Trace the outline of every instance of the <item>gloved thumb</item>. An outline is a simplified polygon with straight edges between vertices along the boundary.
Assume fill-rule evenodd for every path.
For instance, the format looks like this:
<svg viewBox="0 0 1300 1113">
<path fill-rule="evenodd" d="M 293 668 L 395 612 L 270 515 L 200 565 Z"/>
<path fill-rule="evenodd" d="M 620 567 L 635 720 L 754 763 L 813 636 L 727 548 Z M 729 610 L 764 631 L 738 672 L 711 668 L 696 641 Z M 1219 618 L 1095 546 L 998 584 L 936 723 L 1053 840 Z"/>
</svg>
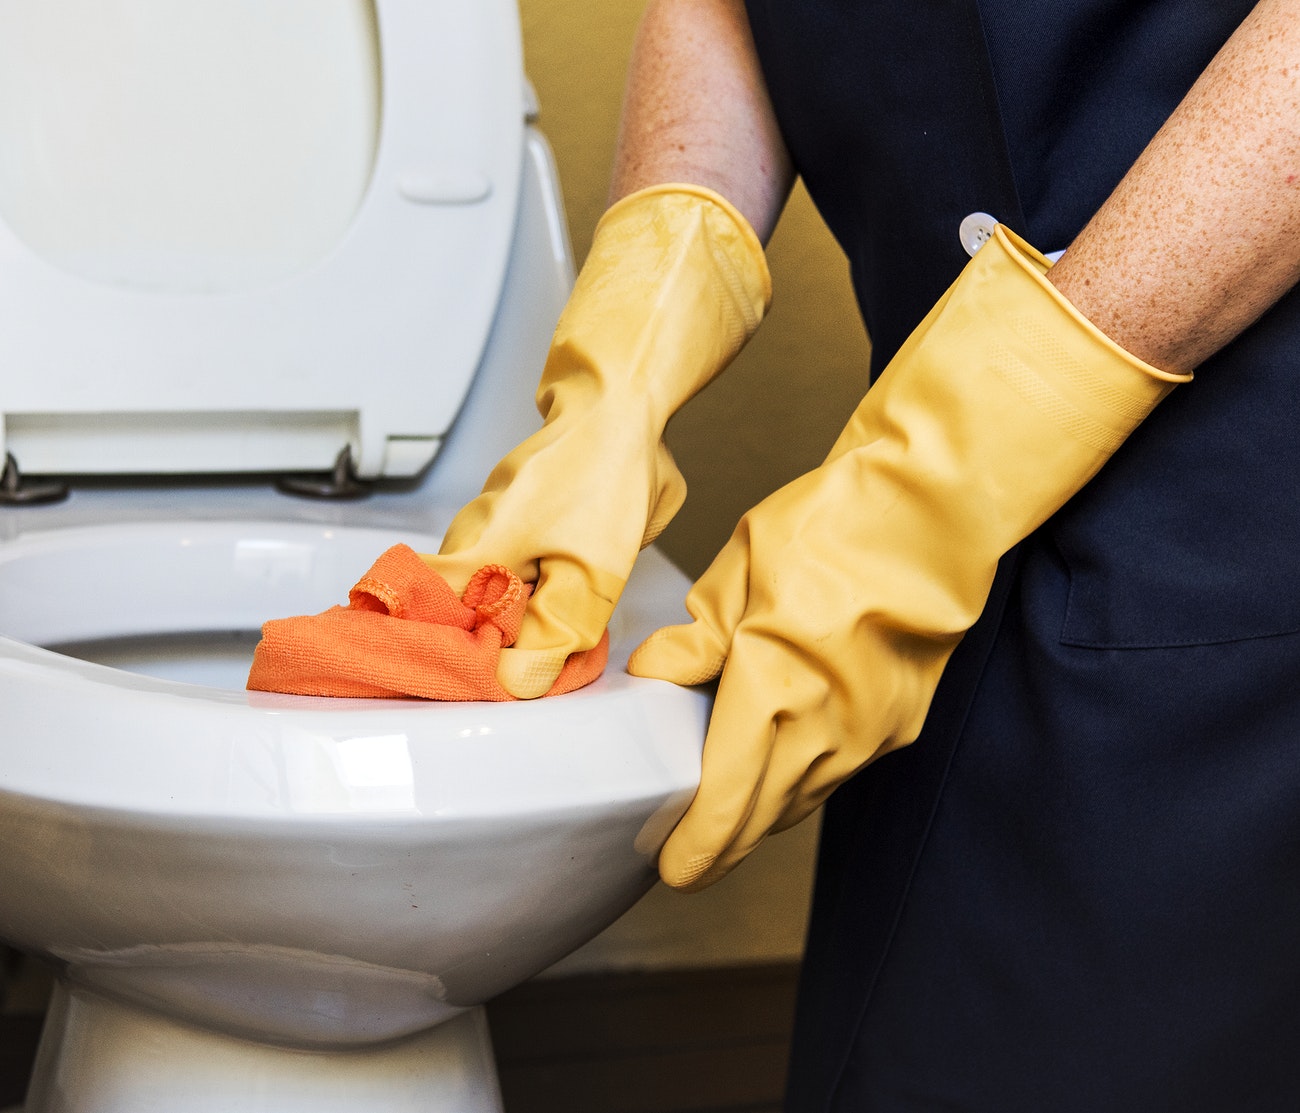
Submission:
<svg viewBox="0 0 1300 1113">
<path fill-rule="evenodd" d="M 692 623 L 661 628 L 650 635 L 632 654 L 628 663 L 628 671 L 634 675 L 667 680 L 683 686 L 695 685 L 715 679 L 720 675 L 727 656 L 727 645 L 707 623 L 698 619 Z"/>
<path fill-rule="evenodd" d="M 717 678 L 722 672 L 736 627 L 744 613 L 748 592 L 749 561 L 747 535 L 741 527 L 722 549 L 688 594 L 685 606 L 695 621 L 686 624 L 663 627 L 652 634 L 632 653 L 627 670 L 634 675 L 663 679 L 685 686 L 703 683 Z"/>
</svg>

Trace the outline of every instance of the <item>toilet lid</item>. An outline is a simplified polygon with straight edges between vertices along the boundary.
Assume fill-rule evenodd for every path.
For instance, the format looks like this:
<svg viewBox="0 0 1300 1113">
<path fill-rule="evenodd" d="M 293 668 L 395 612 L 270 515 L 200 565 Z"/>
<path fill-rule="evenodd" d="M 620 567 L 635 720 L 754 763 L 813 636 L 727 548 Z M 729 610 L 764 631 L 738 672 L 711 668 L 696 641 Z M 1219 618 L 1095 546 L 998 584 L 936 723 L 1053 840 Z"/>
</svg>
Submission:
<svg viewBox="0 0 1300 1113">
<path fill-rule="evenodd" d="M 428 463 L 461 404 L 485 347 L 502 287 L 518 202 L 524 143 L 525 88 L 518 14 L 512 0 L 375 0 L 382 106 L 373 170 L 358 208 L 339 241 L 318 262 L 262 286 L 211 293 L 131 288 L 72 274 L 31 249 L 0 217 L 0 299 L 6 326 L 0 330 L 0 444 L 28 474 L 150 474 L 327 470 L 346 445 L 361 477 L 413 475 Z"/>
</svg>

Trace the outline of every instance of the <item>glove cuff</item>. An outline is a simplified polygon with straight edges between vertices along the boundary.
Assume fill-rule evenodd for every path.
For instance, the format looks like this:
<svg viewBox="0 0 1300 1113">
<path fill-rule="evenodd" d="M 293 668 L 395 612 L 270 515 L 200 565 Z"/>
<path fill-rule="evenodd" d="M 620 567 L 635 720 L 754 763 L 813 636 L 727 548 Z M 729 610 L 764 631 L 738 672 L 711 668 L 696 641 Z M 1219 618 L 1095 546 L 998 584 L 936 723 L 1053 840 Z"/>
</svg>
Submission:
<svg viewBox="0 0 1300 1113">
<path fill-rule="evenodd" d="M 1002 328 L 989 330 L 988 356 L 993 370 L 1025 400 L 1078 439 L 1108 456 L 1174 387 L 1191 379 L 1191 375 L 1166 372 L 1132 355 L 1094 325 L 1045 277 L 1051 264 L 1023 240 L 1000 225 L 991 240 L 970 266 L 973 281 L 984 268 L 998 291 L 991 305 L 1005 317 Z"/>
<path fill-rule="evenodd" d="M 559 322 L 538 393 L 538 407 L 548 419 L 556 402 L 573 392 L 556 388 L 577 375 L 587 380 L 600 396 L 630 398 L 660 429 L 678 408 L 730 362 L 758 327 L 771 301 L 771 281 L 760 240 L 743 216 L 719 194 L 700 186 L 668 184 L 647 188 L 623 198 L 608 210 L 597 226 L 593 244 Z"/>
<path fill-rule="evenodd" d="M 708 187 L 687 183 L 663 183 L 641 189 L 622 198 L 608 208 L 597 224 L 594 236 L 599 237 L 603 229 L 615 227 L 628 218 L 637 219 L 648 210 L 657 210 L 657 218 L 666 221 L 689 219 L 696 214 L 705 223 L 721 255 L 717 262 L 727 273 L 728 285 L 745 319 L 752 322 L 749 333 L 756 329 L 772 302 L 772 284 L 763 246 L 752 226 L 742 213 L 722 195 Z"/>
<path fill-rule="evenodd" d="M 1189 382 L 1193 377 L 1191 373 L 1178 373 L 1168 372 L 1147 363 L 1120 346 L 1082 314 L 1056 286 L 1045 279 L 1053 263 L 1020 237 L 1003 225 L 996 225 L 993 237 L 1010 261 L 1026 272 L 1030 277 L 1070 320 L 1095 343 L 1108 350 L 1110 354 L 1151 378 L 1173 385 Z"/>
</svg>

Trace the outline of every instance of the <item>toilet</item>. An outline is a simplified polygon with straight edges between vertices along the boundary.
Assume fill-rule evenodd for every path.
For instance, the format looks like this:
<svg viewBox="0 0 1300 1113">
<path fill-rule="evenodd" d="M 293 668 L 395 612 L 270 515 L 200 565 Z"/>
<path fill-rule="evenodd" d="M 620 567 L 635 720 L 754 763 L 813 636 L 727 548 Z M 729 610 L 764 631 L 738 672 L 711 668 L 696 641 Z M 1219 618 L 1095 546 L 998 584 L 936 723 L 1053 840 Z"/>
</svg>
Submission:
<svg viewBox="0 0 1300 1113">
<path fill-rule="evenodd" d="M 538 424 L 531 395 L 573 272 L 556 178 L 525 79 L 513 0 L 195 0 L 52 0 L 0 7 L 0 272 L 3 476 L 0 525 L 0 939 L 49 962 L 58 976 L 26 1108 L 29 1113 L 325 1111 L 500 1113 L 502 1106 L 481 1003 L 552 964 L 609 925 L 653 884 L 656 851 L 692 797 L 709 706 L 705 694 L 625 674 L 626 655 L 653 627 L 681 619 L 686 578 L 653 549 L 644 552 L 611 625 L 611 665 L 597 683 L 564 697 L 505 704 L 320 699 L 248 692 L 242 687 L 261 621 L 327 609 L 395 541 L 427 552 L 497 459 Z"/>
</svg>

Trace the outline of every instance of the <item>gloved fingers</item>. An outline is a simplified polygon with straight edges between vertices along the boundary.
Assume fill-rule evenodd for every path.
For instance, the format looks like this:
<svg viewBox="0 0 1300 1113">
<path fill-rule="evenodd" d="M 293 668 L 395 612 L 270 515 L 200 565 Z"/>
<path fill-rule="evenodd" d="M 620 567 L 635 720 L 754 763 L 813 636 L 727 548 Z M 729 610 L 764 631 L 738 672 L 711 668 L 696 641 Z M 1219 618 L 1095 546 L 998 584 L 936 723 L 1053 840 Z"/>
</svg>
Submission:
<svg viewBox="0 0 1300 1113">
<path fill-rule="evenodd" d="M 716 679 L 722 671 L 727 657 L 728 645 L 705 621 L 699 620 L 691 623 L 661 628 L 650 635 L 631 654 L 627 667 L 632 675 L 666 680 L 684 686 L 692 686 Z"/>
<path fill-rule="evenodd" d="M 687 891 L 697 891 L 714 884 L 733 870 L 771 835 L 786 830 L 811 815 L 852 771 L 842 768 L 837 754 L 826 751 L 827 741 L 821 721 L 814 716 L 774 719 L 770 748 L 771 756 L 746 817 L 727 844 L 685 887 Z"/>
<path fill-rule="evenodd" d="M 497 667 L 497 681 L 516 698 L 531 699 L 547 694 L 571 654 L 591 649 L 600 641 L 625 585 L 626 576 L 591 569 L 570 558 L 552 557 L 542 560 L 538 581 L 523 617 L 518 636 L 512 646 L 502 650 Z"/>
<path fill-rule="evenodd" d="M 732 840 L 733 820 L 727 818 L 716 802 L 709 798 L 709 791 L 703 783 L 686 814 L 669 836 L 660 852 L 658 866 L 661 879 L 669 887 L 685 892 L 699 891 L 724 876 L 730 868 L 725 865 Z M 741 805 L 747 813 L 748 801 Z"/>
<path fill-rule="evenodd" d="M 733 655 L 720 684 L 704 746 L 700 783 L 691 805 L 665 843 L 659 858 L 660 877 L 671 887 L 693 891 L 712 883 L 729 869 L 730 849 L 750 820 L 758 801 L 764 796 L 780 708 L 770 699 L 770 673 L 756 660 L 752 669 Z"/>
<path fill-rule="evenodd" d="M 769 834 L 794 824 L 815 810 L 838 784 L 852 775 L 868 759 L 864 751 L 844 744 L 844 723 L 832 712 L 841 693 L 825 663 L 808 657 L 778 632 L 765 630 L 757 616 L 752 616 L 738 629 L 722 676 L 706 739 L 699 788 L 690 808 L 666 843 L 660 859 L 660 874 L 669 886 L 697 890 L 717 881 L 751 853 Z M 854 729 L 871 730 L 871 723 L 856 723 Z"/>
<path fill-rule="evenodd" d="M 806 800 L 800 800 L 798 806 L 787 810 L 779 821 L 773 824 L 756 818 L 767 813 L 757 804 L 749 820 L 728 846 L 687 887 L 678 887 L 687 892 L 697 892 L 720 881 L 737 867 L 765 841 L 769 835 L 777 834 L 796 825 L 813 813 L 825 797 L 810 805 Z"/>
<path fill-rule="evenodd" d="M 728 542 L 688 594 L 686 605 L 695 622 L 661 628 L 646 638 L 629 658 L 628 671 L 634 675 L 664 679 L 687 687 L 715 679 L 721 674 L 737 627 L 744 615 L 748 598 L 749 556 L 747 540 L 739 530 Z"/>
<path fill-rule="evenodd" d="M 844 751 L 837 750 L 832 753 L 826 753 L 798 778 L 796 790 L 792 791 L 776 819 L 772 822 L 768 833 L 776 834 L 795 826 L 815 812 L 841 784 L 848 780 L 882 751 L 877 751 L 869 760 L 860 762 L 847 760 Z"/>
<path fill-rule="evenodd" d="M 796 769 L 771 769 L 765 784 L 764 798 L 758 799 L 746 825 L 737 833 L 723 863 L 729 871 L 770 835 L 781 833 L 806 819 L 823 803 L 840 781 L 822 784 L 815 779 L 805 780 Z M 778 753 L 787 746 L 787 741 L 778 735 L 773 748 Z"/>
<path fill-rule="evenodd" d="M 779 834 L 797 825 L 814 813 L 829 797 L 836 786 L 832 785 L 813 793 L 802 794 L 788 806 L 777 821 L 773 823 L 768 834 Z"/>
<path fill-rule="evenodd" d="M 516 699 L 534 699 L 545 695 L 553 686 L 570 654 L 564 648 L 541 650 L 520 650 L 512 648 L 501 649 L 496 671 L 497 682 Z"/>
<path fill-rule="evenodd" d="M 659 868 L 661 879 L 669 886 L 683 892 L 698 892 L 717 883 L 745 859 L 765 838 L 769 832 L 765 823 L 754 824 L 753 820 L 757 812 L 756 807 L 750 809 L 745 821 L 726 843 L 706 852 L 697 846 L 689 855 L 679 846 L 674 845 L 671 835 L 660 855 Z"/>
<path fill-rule="evenodd" d="M 666 885 L 682 893 L 693 893 L 700 892 L 722 880 L 742 861 L 749 851 L 736 854 L 730 846 L 715 855 L 688 863 L 692 868 L 687 870 L 660 855 L 659 868 L 661 879 Z"/>
</svg>

